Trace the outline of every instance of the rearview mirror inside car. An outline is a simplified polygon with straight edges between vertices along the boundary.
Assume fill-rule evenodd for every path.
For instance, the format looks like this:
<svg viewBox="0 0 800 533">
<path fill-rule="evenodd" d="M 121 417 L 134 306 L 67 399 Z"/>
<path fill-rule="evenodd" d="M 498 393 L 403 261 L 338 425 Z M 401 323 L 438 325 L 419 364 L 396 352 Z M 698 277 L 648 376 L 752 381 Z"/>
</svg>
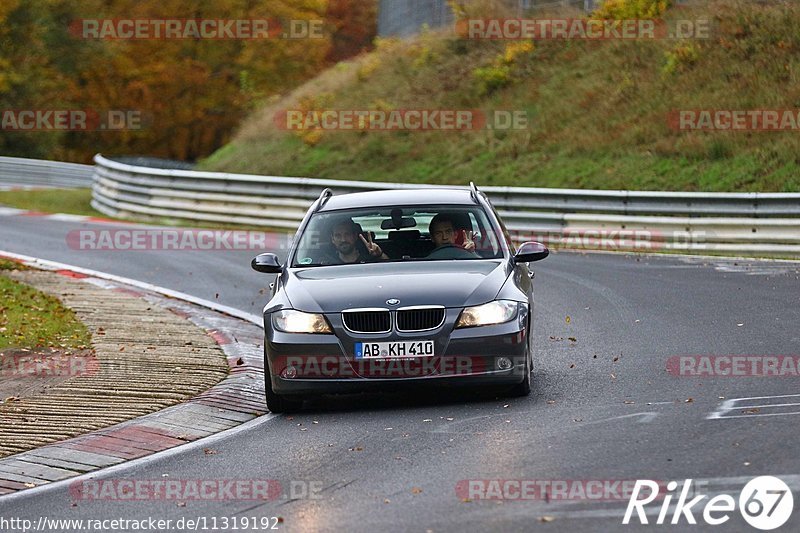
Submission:
<svg viewBox="0 0 800 533">
<path fill-rule="evenodd" d="M 381 229 L 385 230 L 396 229 L 411 228 L 416 227 L 416 220 L 411 217 L 404 217 L 397 219 L 398 218 L 390 219 L 384 219 L 381 223 Z"/>
<path fill-rule="evenodd" d="M 538 261 L 546 258 L 549 254 L 548 248 L 542 243 L 532 241 L 522 243 L 519 247 L 514 258 L 517 263 L 525 263 Z"/>
<path fill-rule="evenodd" d="M 251 267 L 258 272 L 267 273 L 280 273 L 282 268 L 278 256 L 272 253 L 263 253 L 254 258 L 251 263 Z"/>
</svg>

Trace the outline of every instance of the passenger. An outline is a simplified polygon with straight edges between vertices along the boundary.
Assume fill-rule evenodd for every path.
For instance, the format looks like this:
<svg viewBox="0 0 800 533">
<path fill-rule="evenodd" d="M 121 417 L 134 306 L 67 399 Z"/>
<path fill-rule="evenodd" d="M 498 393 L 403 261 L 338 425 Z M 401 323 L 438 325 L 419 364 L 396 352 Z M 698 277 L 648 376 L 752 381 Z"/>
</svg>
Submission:
<svg viewBox="0 0 800 533">
<path fill-rule="evenodd" d="M 390 259 L 382 250 L 380 246 L 372 241 L 372 236 L 369 232 L 366 239 L 360 230 L 360 226 L 351 220 L 347 219 L 335 224 L 331 229 L 331 243 L 335 249 L 334 257 L 330 257 L 326 264 L 343 264 L 373 262 Z M 363 246 L 359 246 L 358 238 Z"/>
<path fill-rule="evenodd" d="M 455 246 L 460 247 L 467 251 L 474 252 L 476 247 L 474 241 L 476 233 L 471 231 L 461 230 L 461 236 L 463 244 L 459 245 L 456 238 L 458 234 L 455 228 L 454 220 L 446 214 L 440 213 L 433 217 L 429 225 L 429 232 L 436 249 L 445 246 Z"/>
</svg>

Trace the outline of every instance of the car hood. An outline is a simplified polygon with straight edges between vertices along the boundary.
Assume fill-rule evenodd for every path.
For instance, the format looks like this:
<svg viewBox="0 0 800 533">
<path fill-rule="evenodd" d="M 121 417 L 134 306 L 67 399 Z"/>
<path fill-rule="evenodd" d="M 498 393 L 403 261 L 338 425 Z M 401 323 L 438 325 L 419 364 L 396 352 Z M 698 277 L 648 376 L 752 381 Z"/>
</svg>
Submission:
<svg viewBox="0 0 800 533">
<path fill-rule="evenodd" d="M 286 276 L 284 289 L 293 308 L 303 311 L 329 313 L 352 308 L 389 307 L 386 302 L 390 298 L 399 300 L 397 307 L 424 305 L 442 305 L 446 307 L 459 307 L 485 303 L 495 298 L 510 273 L 503 260 L 477 260 L 473 261 L 443 261 L 364 264 L 306 268 L 289 270 Z"/>
</svg>

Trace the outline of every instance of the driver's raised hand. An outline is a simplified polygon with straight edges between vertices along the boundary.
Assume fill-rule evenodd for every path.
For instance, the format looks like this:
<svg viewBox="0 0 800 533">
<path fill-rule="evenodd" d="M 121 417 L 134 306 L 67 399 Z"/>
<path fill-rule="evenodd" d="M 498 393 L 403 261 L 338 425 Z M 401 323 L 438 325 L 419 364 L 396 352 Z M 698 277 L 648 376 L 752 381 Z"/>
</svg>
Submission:
<svg viewBox="0 0 800 533">
<path fill-rule="evenodd" d="M 472 231 L 468 232 L 466 230 L 462 230 L 463 248 L 468 251 L 474 252 L 476 247 L 474 240 L 477 233 Z"/>
<path fill-rule="evenodd" d="M 369 254 L 374 257 L 383 257 L 383 252 L 380 246 L 372 241 L 372 235 L 368 233 L 368 239 L 364 238 L 363 234 L 359 234 L 360 239 L 365 246 Z"/>
</svg>

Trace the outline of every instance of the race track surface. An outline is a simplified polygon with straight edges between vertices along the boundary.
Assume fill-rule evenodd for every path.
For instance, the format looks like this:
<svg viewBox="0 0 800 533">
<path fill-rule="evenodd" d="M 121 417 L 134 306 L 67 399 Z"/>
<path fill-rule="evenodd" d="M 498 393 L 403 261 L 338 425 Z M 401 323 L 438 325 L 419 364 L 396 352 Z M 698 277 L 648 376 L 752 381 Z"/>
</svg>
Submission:
<svg viewBox="0 0 800 533">
<path fill-rule="evenodd" d="M 311 401 L 303 413 L 265 419 L 210 444 L 211 454 L 198 447 L 131 464 L 129 468 L 98 475 L 97 479 L 157 480 L 256 479 L 278 480 L 286 491 L 305 483 L 321 488 L 317 498 L 279 498 L 273 501 L 190 501 L 184 505 L 165 499 L 139 501 L 73 500 L 66 485 L 0 500 L 0 516 L 22 518 L 143 519 L 282 516 L 279 529 L 291 531 L 442 531 L 529 530 L 588 531 L 649 530 L 658 526 L 621 526 L 627 500 L 586 500 L 577 495 L 545 501 L 468 501 L 461 487 L 470 480 L 536 480 L 565 481 L 653 479 L 663 481 L 703 478 L 710 493 L 729 490 L 736 494 L 747 480 L 758 475 L 778 475 L 796 491 L 800 486 L 800 463 L 795 444 L 800 433 L 800 407 L 799 396 L 776 398 L 781 395 L 800 395 L 798 377 L 694 377 L 674 375 L 666 370 L 670 357 L 689 355 L 800 355 L 800 263 L 561 252 L 536 265 L 534 334 L 536 338 L 534 393 L 526 399 L 510 399 L 478 393 L 359 395 Z M 0 249 L 142 280 L 257 314 L 268 298 L 262 293 L 272 279 L 249 268 L 253 252 L 108 252 L 75 250 L 66 245 L 70 229 L 112 227 L 23 216 L 0 216 Z M 724 530 L 753 531 L 736 512 Z M 649 519 L 655 521 L 660 505 L 653 503 Z M 797 509 L 787 528 L 797 527 Z"/>
</svg>

